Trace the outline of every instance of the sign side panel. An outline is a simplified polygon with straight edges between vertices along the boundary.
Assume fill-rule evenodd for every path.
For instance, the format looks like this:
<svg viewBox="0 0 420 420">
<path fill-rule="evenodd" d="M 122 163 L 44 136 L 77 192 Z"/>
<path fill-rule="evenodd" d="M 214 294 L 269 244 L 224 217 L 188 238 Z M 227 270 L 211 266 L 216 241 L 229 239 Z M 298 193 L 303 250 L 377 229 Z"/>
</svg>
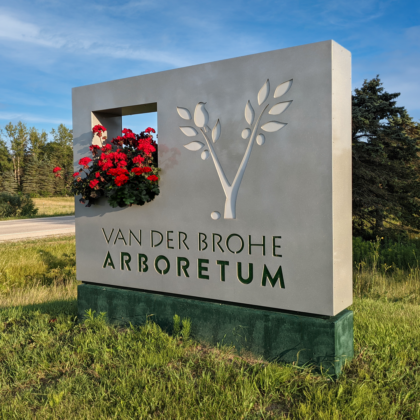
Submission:
<svg viewBox="0 0 420 420">
<path fill-rule="evenodd" d="M 332 77 L 333 144 L 333 261 L 334 316 L 352 304 L 352 265 L 352 177 L 351 120 L 351 53 L 337 43 L 333 42 L 332 57 Z"/>
</svg>

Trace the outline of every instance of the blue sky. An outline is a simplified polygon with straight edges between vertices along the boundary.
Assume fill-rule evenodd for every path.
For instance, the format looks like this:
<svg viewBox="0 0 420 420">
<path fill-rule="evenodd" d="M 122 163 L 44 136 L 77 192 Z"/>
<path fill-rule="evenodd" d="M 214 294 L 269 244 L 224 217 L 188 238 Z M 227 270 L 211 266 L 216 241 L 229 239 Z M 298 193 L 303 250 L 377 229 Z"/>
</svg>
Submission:
<svg viewBox="0 0 420 420">
<path fill-rule="evenodd" d="M 415 120 L 420 120 L 420 1 L 361 0 L 345 1 L 267 1 L 263 0 L 243 1 L 168 1 L 162 0 L 94 1 L 16 0 L 12 1 L 0 0 L 0 128 L 10 121 L 14 123 L 20 120 L 31 126 L 49 131 L 61 122 L 71 127 L 71 88 L 78 86 L 277 49 L 332 39 L 351 51 L 353 58 L 353 88 L 379 74 L 388 92 L 402 92 L 397 104 L 406 107 Z M 153 117 L 148 120 L 125 120 L 126 125 L 154 125 Z"/>
</svg>

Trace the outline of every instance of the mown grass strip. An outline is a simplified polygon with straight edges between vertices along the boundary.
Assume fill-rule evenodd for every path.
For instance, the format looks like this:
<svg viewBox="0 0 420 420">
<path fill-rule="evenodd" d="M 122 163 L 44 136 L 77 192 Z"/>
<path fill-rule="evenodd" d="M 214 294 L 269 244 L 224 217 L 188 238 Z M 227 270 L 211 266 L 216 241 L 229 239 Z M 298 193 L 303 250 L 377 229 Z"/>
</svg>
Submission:
<svg viewBox="0 0 420 420">
<path fill-rule="evenodd" d="M 310 368 L 301 369 L 235 356 L 234 349 L 206 347 L 190 339 L 183 340 L 181 334 L 174 337 L 167 334 L 149 319 L 142 327 L 120 328 L 106 324 L 104 315 L 89 314 L 84 322 L 77 324 L 75 303 L 74 299 L 66 301 L 8 308 L 0 310 L 0 413 L 2 418 L 155 418 L 159 419 L 192 418 L 218 419 L 235 418 L 365 419 L 420 418 L 420 351 L 420 308 L 416 305 L 368 300 L 357 300 L 354 305 L 356 359 L 346 367 L 342 376 L 337 380 L 313 373 Z"/>
<path fill-rule="evenodd" d="M 69 237 L 0 244 L 1 271 L 7 270 L 9 276 L 0 278 L 0 418 L 31 419 L 59 418 L 90 419 L 106 418 L 131 419 L 145 418 L 162 419 L 190 418 L 241 419 L 276 419 L 283 418 L 308 419 L 420 419 L 420 308 L 413 278 L 395 277 L 374 271 L 365 271 L 356 285 L 362 298 L 357 298 L 352 308 L 355 312 L 355 359 L 346 366 L 341 377 L 336 380 L 325 375 L 317 375 L 310 369 L 268 363 L 262 360 L 237 356 L 233 348 L 209 347 L 194 341 L 179 329 L 180 320 L 175 319 L 176 335 L 172 336 L 163 331 L 148 318 L 141 327 L 121 328 L 105 324 L 105 315 L 91 314 L 80 323 L 76 318 L 76 284 L 74 274 L 74 237 Z M 8 283 L 15 271 L 21 271 Z M 50 269 L 59 270 L 50 276 Z"/>
</svg>

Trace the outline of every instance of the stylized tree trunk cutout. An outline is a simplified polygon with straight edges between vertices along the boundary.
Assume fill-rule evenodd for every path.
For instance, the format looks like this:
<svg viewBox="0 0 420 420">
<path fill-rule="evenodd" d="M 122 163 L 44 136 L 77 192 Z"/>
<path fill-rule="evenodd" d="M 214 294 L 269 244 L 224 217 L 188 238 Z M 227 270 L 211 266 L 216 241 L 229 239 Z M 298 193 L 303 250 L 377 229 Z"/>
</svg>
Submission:
<svg viewBox="0 0 420 420">
<path fill-rule="evenodd" d="M 242 131 L 242 136 L 245 140 L 249 137 L 248 145 L 232 184 L 229 182 L 220 163 L 216 152 L 213 145 L 219 138 L 221 133 L 221 125 L 218 119 L 212 131 L 207 125 L 209 117 L 204 103 L 200 102 L 196 106 L 194 114 L 194 123 L 199 129 L 203 136 L 208 149 L 204 150 L 201 154 L 201 158 L 204 160 L 211 156 L 217 172 L 226 197 L 224 212 L 224 219 L 236 219 L 236 203 L 239 190 L 252 150 L 255 141 L 260 145 L 264 145 L 265 139 L 263 134 L 256 135 L 260 128 L 267 132 L 274 132 L 283 128 L 286 124 L 275 121 L 271 121 L 266 123 L 260 127 L 261 119 L 270 104 L 266 104 L 254 122 L 255 113 L 249 100 L 245 107 L 245 118 L 252 129 L 247 128 Z M 270 90 L 270 84 L 268 79 L 258 93 L 258 105 L 262 105 L 267 100 Z M 277 115 L 283 112 L 288 108 L 292 101 L 279 102 L 270 109 L 269 114 L 273 115 Z M 292 84 L 292 80 L 283 83 L 277 87 L 274 93 L 274 98 L 277 98 L 285 94 L 290 88 Z M 194 151 L 200 151 L 205 145 L 198 141 L 194 141 L 184 146 L 189 150 Z M 185 135 L 190 137 L 198 135 L 197 130 L 193 127 L 189 126 L 179 127 Z M 177 107 L 178 114 L 184 119 L 191 120 L 191 114 L 187 108 Z M 208 137 L 211 131 L 211 139 Z"/>
</svg>

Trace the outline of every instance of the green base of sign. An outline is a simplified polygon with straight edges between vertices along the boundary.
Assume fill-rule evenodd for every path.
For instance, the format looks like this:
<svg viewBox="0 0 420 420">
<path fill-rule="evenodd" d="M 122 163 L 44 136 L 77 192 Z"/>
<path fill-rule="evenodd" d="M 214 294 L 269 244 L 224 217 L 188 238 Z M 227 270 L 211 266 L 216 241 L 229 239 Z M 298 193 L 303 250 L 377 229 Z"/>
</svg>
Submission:
<svg viewBox="0 0 420 420">
<path fill-rule="evenodd" d="M 350 360 L 353 356 L 353 311 L 346 310 L 333 317 L 325 317 L 285 312 L 191 298 L 85 283 L 78 287 L 78 318 L 83 319 L 86 310 L 91 309 L 97 312 L 106 312 L 108 321 L 111 323 L 140 325 L 150 318 L 170 334 L 173 327 L 173 318 L 176 313 L 182 318 L 190 318 L 192 323 L 191 334 L 196 339 L 213 345 L 217 343 L 232 345 L 241 352 L 248 352 L 261 356 L 266 360 L 289 363 L 295 363 L 299 365 L 313 364 L 333 375 L 339 375 L 345 360 Z"/>
</svg>

